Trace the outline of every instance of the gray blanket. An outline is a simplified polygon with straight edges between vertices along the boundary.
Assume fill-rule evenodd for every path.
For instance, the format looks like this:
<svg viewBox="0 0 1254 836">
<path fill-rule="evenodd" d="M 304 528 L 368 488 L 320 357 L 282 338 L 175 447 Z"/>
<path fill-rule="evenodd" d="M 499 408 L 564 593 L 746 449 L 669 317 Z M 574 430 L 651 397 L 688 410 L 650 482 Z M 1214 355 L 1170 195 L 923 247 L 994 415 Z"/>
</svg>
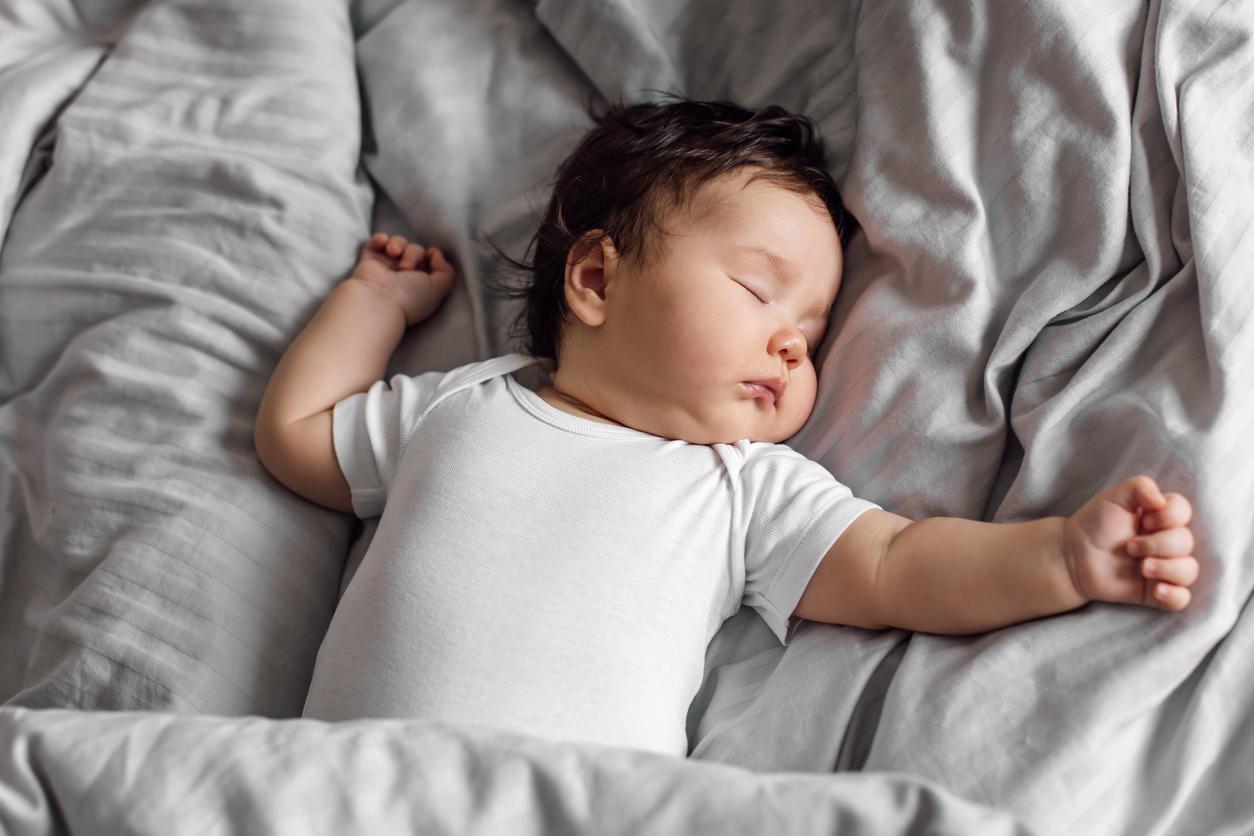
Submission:
<svg viewBox="0 0 1254 836">
<path fill-rule="evenodd" d="M 301 823 L 547 832 L 634 827 L 682 832 L 849 831 L 1168 833 L 1235 831 L 1254 821 L 1254 617 L 1248 606 L 1254 584 L 1254 209 L 1254 2 L 875 2 L 388 0 L 0 0 L 0 703 L 0 829 L 9 832 L 304 832 Z M 1105 604 L 967 639 L 806 624 L 783 649 L 749 609 L 732 618 L 709 646 L 706 680 L 689 713 L 690 761 L 416 723 L 295 721 L 337 593 L 374 532 L 291 494 L 261 469 L 252 447 L 252 417 L 275 363 L 378 226 L 453 252 L 463 280 L 436 319 L 407 335 L 388 371 L 443 369 L 513 349 L 505 330 L 514 310 L 483 293 L 494 241 L 519 256 L 539 216 L 555 166 L 588 124 L 585 101 L 648 98 L 650 89 L 793 108 L 817 119 L 847 201 L 861 223 L 822 358 L 818 409 L 792 443 L 867 498 L 899 513 L 1009 520 L 1072 511 L 1101 486 L 1140 471 L 1193 499 L 1201 574 L 1192 607 L 1178 616 Z"/>
</svg>

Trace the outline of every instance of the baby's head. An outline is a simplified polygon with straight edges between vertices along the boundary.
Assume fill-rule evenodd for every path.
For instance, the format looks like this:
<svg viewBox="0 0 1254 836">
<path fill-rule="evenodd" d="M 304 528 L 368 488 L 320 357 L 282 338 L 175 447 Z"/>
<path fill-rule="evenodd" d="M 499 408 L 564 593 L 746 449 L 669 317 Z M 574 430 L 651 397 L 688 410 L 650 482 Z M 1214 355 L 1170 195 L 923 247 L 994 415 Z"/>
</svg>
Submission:
<svg viewBox="0 0 1254 836">
<path fill-rule="evenodd" d="M 814 407 L 817 379 L 814 361 L 843 270 L 842 247 L 854 225 L 825 166 L 823 146 L 808 119 L 772 106 L 756 112 L 728 103 L 681 101 L 610 107 L 560 167 L 546 215 L 530 246 L 531 262 L 512 262 L 531 274 L 518 324 L 525 324 L 529 353 L 556 361 L 553 388 L 615 422 L 652 434 L 703 444 L 740 440 L 781 441 L 798 431 Z"/>
</svg>

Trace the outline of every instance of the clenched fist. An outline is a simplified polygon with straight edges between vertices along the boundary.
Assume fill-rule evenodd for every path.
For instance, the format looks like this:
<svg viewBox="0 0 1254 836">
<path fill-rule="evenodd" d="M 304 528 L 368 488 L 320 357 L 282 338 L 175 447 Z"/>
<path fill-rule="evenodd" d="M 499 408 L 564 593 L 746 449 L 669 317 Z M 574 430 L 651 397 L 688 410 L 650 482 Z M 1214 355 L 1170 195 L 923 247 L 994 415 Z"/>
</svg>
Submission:
<svg viewBox="0 0 1254 836">
<path fill-rule="evenodd" d="M 1193 555 L 1194 539 L 1188 525 L 1193 513 L 1189 500 L 1177 493 L 1162 493 L 1155 481 L 1147 476 L 1135 476 L 1101 491 L 1065 521 L 1064 532 L 1064 556 L 1077 591 L 1087 599 L 1152 606 L 1171 611 L 1183 610 L 1191 600 L 1190 588 L 1199 575 L 1199 565 Z"/>
<path fill-rule="evenodd" d="M 390 236 L 381 232 L 372 236 L 365 245 L 349 279 L 362 282 L 396 303 L 404 315 L 407 326 L 411 326 L 430 317 L 439 307 L 452 288 L 455 276 L 454 270 L 438 248 L 409 243 L 405 237 L 398 235 Z"/>
</svg>

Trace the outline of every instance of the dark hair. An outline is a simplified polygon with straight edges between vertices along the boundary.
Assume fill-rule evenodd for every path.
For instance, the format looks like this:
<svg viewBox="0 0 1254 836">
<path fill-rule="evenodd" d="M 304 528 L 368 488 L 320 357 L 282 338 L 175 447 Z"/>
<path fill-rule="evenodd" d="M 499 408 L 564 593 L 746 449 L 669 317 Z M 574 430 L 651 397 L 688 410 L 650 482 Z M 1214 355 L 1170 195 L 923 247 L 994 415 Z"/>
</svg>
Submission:
<svg viewBox="0 0 1254 836">
<path fill-rule="evenodd" d="M 844 207 L 837 187 L 826 167 L 825 150 L 811 120 L 773 105 L 754 111 L 726 101 L 695 101 L 664 93 L 674 101 L 630 105 L 611 104 L 599 114 L 589 110 L 595 125 L 559 167 L 548 207 L 522 261 L 512 258 L 489 240 L 498 255 L 512 267 L 530 275 L 524 286 L 513 288 L 485 282 L 492 294 L 526 301 L 511 327 L 510 338 L 528 337 L 527 352 L 556 360 L 562 324 L 569 313 L 564 291 L 566 262 L 574 246 L 596 242 L 588 233 L 599 229 L 609 236 L 620 257 L 644 263 L 661 250 L 666 213 L 687 205 L 703 183 L 745 167 L 761 168 L 750 179 L 764 178 L 801 195 L 817 198 L 830 214 L 843 247 L 858 225 Z"/>
</svg>

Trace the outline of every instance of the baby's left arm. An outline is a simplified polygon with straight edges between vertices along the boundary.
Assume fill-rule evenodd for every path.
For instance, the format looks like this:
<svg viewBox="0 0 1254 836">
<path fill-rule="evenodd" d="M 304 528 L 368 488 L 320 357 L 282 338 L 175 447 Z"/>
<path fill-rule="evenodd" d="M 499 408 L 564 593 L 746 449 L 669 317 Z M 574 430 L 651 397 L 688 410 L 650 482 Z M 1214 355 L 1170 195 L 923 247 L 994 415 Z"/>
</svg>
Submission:
<svg viewBox="0 0 1254 836">
<path fill-rule="evenodd" d="M 1093 600 L 1144 605 L 1178 612 L 1190 603 L 1190 587 L 1199 574 L 1188 524 L 1193 513 L 1189 500 L 1177 493 L 1163 494 L 1153 479 L 1137 475 L 1100 492 L 1070 517 L 1051 517 L 1024 523 L 995 524 L 952 518 L 931 518 L 915 522 L 877 509 L 863 513 L 831 547 L 797 605 L 793 615 L 812 620 L 878 629 L 893 627 L 944 634 L 976 633 L 1073 609 Z"/>
</svg>

